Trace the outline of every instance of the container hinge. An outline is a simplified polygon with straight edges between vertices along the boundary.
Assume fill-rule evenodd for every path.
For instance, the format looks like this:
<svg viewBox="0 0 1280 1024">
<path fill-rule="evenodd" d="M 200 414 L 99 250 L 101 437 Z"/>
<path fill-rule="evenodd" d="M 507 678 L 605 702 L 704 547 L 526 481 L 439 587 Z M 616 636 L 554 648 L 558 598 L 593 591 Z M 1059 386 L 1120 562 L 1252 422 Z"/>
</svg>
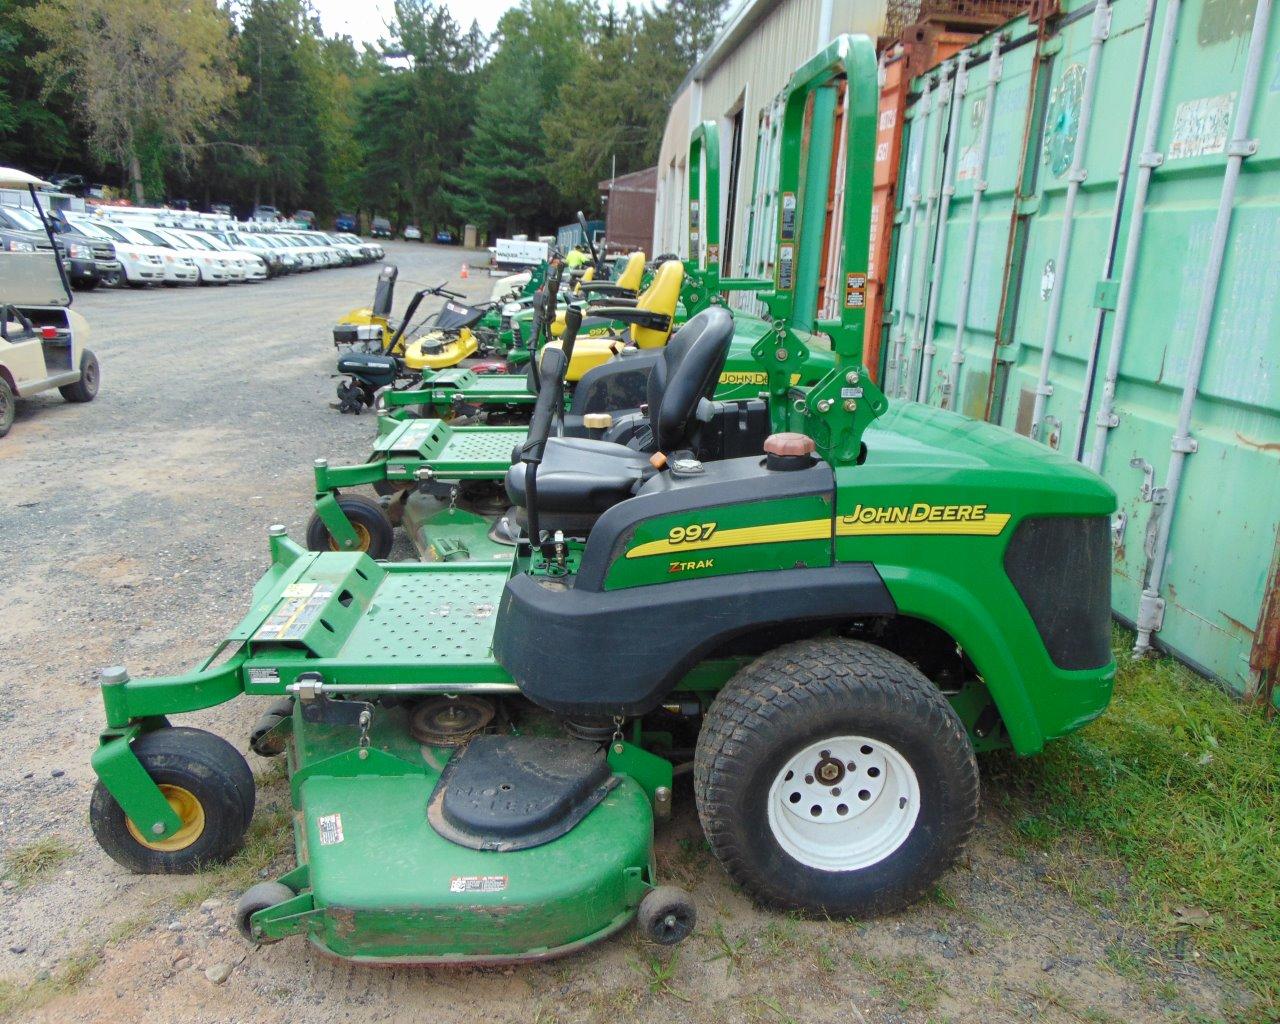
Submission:
<svg viewBox="0 0 1280 1024">
<path fill-rule="evenodd" d="M 1120 420 L 1118 415 L 1113 412 L 1107 412 L 1099 411 L 1095 421 L 1095 425 L 1104 429 L 1113 429 L 1119 426 Z"/>
<path fill-rule="evenodd" d="M 1198 441 L 1189 435 L 1174 435 L 1171 442 L 1171 447 L 1172 451 L 1187 454 L 1197 453 L 1198 449 Z"/>
<path fill-rule="evenodd" d="M 1149 168 L 1155 168 L 1160 167 L 1164 163 L 1165 157 L 1164 153 L 1153 151 L 1142 153 L 1139 160 L 1139 166 Z"/>
<path fill-rule="evenodd" d="M 1244 140 L 1233 140 L 1228 143 L 1226 151 L 1227 156 L 1245 158 L 1255 155 L 1258 151 L 1259 147 L 1259 143 L 1257 139 L 1246 139 Z"/>
<path fill-rule="evenodd" d="M 1054 392 L 1053 386 L 1050 384 L 1045 384 L 1043 385 L 1038 385 L 1035 389 L 1036 394 L 1043 397 L 1050 397 Z"/>
<path fill-rule="evenodd" d="M 1139 631 L 1156 632 L 1162 628 L 1166 602 L 1153 591 L 1144 589 L 1139 604 L 1136 624 Z"/>
<path fill-rule="evenodd" d="M 1073 169 L 1069 171 L 1066 177 L 1068 182 L 1073 182 L 1079 184 L 1084 183 L 1087 178 L 1087 169 L 1082 168 L 1078 169 Z"/>
</svg>

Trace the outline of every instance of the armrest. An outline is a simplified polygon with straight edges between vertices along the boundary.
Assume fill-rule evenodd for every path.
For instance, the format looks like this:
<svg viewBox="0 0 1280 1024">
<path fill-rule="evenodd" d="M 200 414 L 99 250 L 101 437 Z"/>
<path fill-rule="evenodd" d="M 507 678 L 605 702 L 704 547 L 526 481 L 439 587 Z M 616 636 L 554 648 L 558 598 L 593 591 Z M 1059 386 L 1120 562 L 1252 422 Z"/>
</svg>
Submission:
<svg viewBox="0 0 1280 1024">
<path fill-rule="evenodd" d="M 592 317 L 605 318 L 652 329 L 669 331 L 672 325 L 670 316 L 648 310 L 644 310 L 621 306 L 610 305 L 592 307 L 591 312 Z"/>
<path fill-rule="evenodd" d="M 609 296 L 605 295 L 595 299 L 591 298 L 588 299 L 588 305 L 592 307 L 605 304 L 618 307 L 634 308 L 638 302 L 638 298 L 634 297 L 618 296 Z"/>
<path fill-rule="evenodd" d="M 637 295 L 634 290 L 621 287 L 615 283 L 607 281 L 598 281 L 594 281 L 579 283 L 579 290 L 585 293 L 594 292 L 613 297 L 626 297 L 633 298 Z"/>
</svg>

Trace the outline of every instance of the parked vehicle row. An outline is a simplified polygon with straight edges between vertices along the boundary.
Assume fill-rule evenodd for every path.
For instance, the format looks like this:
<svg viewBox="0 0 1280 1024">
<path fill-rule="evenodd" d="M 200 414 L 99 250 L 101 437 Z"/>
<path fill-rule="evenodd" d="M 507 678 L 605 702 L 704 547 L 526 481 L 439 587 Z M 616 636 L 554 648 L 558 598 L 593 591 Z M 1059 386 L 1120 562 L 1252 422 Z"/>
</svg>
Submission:
<svg viewBox="0 0 1280 1024">
<path fill-rule="evenodd" d="M 100 283 L 140 288 L 152 283 L 170 286 L 227 284 L 258 281 L 295 272 L 368 263 L 383 258 L 383 247 L 352 235 L 299 230 L 261 230 L 261 226 L 228 221 L 212 222 L 198 226 L 132 217 L 113 220 L 86 213 L 59 211 L 54 217 L 53 225 L 72 283 L 90 289 Z M 34 236 L 29 243 L 39 249 L 40 243 Z"/>
</svg>

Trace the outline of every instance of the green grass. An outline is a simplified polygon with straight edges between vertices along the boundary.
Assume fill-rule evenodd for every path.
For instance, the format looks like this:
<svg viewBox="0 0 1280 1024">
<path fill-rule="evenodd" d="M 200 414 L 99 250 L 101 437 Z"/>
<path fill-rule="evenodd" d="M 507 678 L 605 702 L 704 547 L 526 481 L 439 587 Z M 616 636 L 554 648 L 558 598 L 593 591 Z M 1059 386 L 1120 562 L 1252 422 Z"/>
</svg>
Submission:
<svg viewBox="0 0 1280 1024">
<path fill-rule="evenodd" d="M 1041 756 L 996 766 L 1020 840 L 1052 851 L 1053 878 L 1087 906 L 1102 907 L 1148 932 L 1160 957 L 1183 957 L 1239 981 L 1257 1000 L 1238 1019 L 1275 1020 L 1280 1010 L 1280 726 L 1169 659 L 1133 662 L 1128 653 L 1131 637 L 1118 630 L 1115 643 L 1120 666 L 1114 699 L 1108 713 L 1077 735 L 1049 746 Z M 1104 883 L 1095 869 L 1098 852 L 1120 863 L 1128 884 L 1118 889 Z"/>
<path fill-rule="evenodd" d="M 4 859 L 3 870 L 0 874 L 6 879 L 16 882 L 19 888 L 27 886 L 44 874 L 51 871 L 74 854 L 74 848 L 60 838 L 46 837 L 23 845 L 8 852 Z"/>
</svg>

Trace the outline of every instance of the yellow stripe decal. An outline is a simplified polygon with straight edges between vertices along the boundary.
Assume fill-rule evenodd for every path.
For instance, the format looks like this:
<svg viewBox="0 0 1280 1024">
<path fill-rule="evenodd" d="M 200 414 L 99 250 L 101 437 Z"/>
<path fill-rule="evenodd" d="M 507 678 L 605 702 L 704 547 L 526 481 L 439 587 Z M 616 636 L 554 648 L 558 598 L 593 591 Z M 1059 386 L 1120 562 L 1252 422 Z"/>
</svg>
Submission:
<svg viewBox="0 0 1280 1024">
<path fill-rule="evenodd" d="M 831 537 L 831 520 L 825 518 L 812 520 L 719 530 L 712 533 L 710 537 L 689 541 L 674 542 L 664 539 L 642 543 L 628 550 L 626 554 L 627 559 L 682 552 L 795 541 L 826 540 Z"/>
</svg>

